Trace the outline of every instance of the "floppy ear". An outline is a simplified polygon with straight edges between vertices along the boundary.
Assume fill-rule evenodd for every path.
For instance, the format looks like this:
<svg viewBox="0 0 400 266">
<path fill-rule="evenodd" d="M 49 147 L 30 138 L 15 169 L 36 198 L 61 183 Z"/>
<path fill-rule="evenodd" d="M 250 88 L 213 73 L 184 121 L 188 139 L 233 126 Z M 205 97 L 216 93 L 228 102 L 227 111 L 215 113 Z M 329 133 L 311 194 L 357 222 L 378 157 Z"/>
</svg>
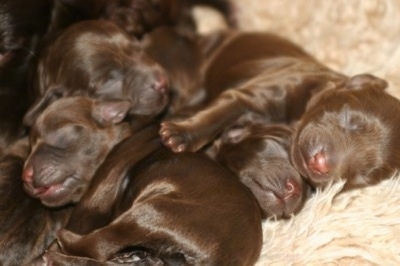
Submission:
<svg viewBox="0 0 400 266">
<path fill-rule="evenodd" d="M 93 118 L 101 124 L 105 126 L 116 124 L 120 122 L 125 118 L 129 111 L 131 107 L 131 102 L 124 100 L 109 100 L 105 101 L 95 101 L 93 106 L 92 113 Z"/>
<path fill-rule="evenodd" d="M 61 87 L 58 87 L 54 88 L 49 88 L 41 97 L 37 99 L 33 105 L 29 108 L 25 115 L 23 119 L 23 124 L 27 126 L 31 127 L 39 115 L 40 114 L 45 110 L 48 105 L 58 99 L 62 97 L 62 93 L 63 89 Z"/>
<path fill-rule="evenodd" d="M 388 85 L 388 83 L 386 80 L 382 79 L 370 74 L 360 74 L 352 77 L 350 79 L 346 84 L 346 88 L 353 90 L 359 90 L 365 88 L 372 88 L 382 90 L 386 89 Z"/>
</svg>

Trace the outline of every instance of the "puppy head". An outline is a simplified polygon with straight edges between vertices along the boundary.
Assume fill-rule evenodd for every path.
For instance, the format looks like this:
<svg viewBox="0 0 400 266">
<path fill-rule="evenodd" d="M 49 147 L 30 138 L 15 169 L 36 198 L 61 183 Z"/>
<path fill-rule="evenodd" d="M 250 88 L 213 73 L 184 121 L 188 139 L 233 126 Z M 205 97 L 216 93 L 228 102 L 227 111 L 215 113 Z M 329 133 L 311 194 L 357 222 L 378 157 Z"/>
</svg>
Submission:
<svg viewBox="0 0 400 266">
<path fill-rule="evenodd" d="M 387 101 L 389 97 L 383 90 L 388 83 L 371 75 L 359 75 L 352 78 L 339 88 L 323 91 L 319 94 L 310 103 L 307 110 L 300 121 L 292 147 L 292 161 L 300 172 L 316 186 L 324 186 L 338 179 L 346 179 L 346 188 L 358 187 L 376 183 L 385 175 L 391 174 L 392 169 L 386 164 L 390 130 L 385 122 L 385 105 L 390 104 L 392 100 Z"/>
<path fill-rule="evenodd" d="M 290 161 L 288 152 L 292 132 L 288 127 L 274 126 L 253 125 L 238 129 L 231 129 L 224 133 L 217 148 L 216 160 L 225 166 L 238 176 L 241 182 L 245 184 L 252 192 L 256 198 L 263 212 L 265 217 L 287 218 L 299 211 L 303 205 L 309 189 L 302 179 L 299 173 L 292 165 Z"/>
<path fill-rule="evenodd" d="M 52 207 L 61 206 L 79 201 L 98 166 L 104 159 L 113 146 L 127 136 L 131 132 L 125 122 L 118 124 L 125 116 L 129 109 L 129 103 L 125 101 L 99 101 L 82 97 L 60 98 L 51 104 L 38 118 L 32 128 L 30 135 L 32 150 L 25 163 L 22 176 L 26 192 L 33 197 L 40 199 L 44 205 Z"/>
<path fill-rule="evenodd" d="M 86 95 L 94 98 L 123 100 L 128 99 L 131 103 L 129 113 L 133 115 L 152 116 L 159 114 L 165 107 L 168 101 L 168 93 L 169 83 L 167 75 L 163 68 L 143 52 L 141 45 L 138 41 L 129 37 L 116 25 L 108 21 L 96 20 L 98 21 L 85 21 L 77 23 L 66 29 L 47 49 L 40 60 L 37 73 L 37 90 L 40 94 L 38 99 L 28 111 L 24 119 L 24 123 L 30 126 L 41 112 L 54 100 L 66 96 Z"/>
</svg>

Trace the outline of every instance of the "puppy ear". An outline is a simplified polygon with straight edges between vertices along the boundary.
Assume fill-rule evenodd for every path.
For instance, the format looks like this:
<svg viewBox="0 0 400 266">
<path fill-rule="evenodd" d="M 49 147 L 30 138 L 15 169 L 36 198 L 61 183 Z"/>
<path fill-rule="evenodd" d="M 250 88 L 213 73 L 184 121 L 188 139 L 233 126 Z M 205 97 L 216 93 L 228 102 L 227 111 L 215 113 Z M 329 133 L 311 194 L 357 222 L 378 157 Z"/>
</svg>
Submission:
<svg viewBox="0 0 400 266">
<path fill-rule="evenodd" d="M 37 118 L 46 108 L 51 103 L 58 99 L 62 97 L 62 88 L 56 87 L 58 88 L 49 88 L 41 98 L 38 98 L 34 104 L 29 108 L 25 115 L 23 119 L 23 124 L 29 127 L 31 127 L 34 123 Z"/>
<path fill-rule="evenodd" d="M 383 79 L 382 79 L 370 74 L 361 74 L 351 77 L 345 85 L 346 88 L 353 90 L 359 90 L 365 88 L 371 88 L 375 89 L 382 90 L 386 89 L 388 85 L 388 82 Z"/>
<path fill-rule="evenodd" d="M 92 113 L 93 118 L 101 124 L 107 126 L 119 123 L 125 118 L 129 111 L 131 107 L 131 103 L 129 101 L 117 100 L 110 100 L 106 101 L 95 101 L 93 106 Z"/>
</svg>

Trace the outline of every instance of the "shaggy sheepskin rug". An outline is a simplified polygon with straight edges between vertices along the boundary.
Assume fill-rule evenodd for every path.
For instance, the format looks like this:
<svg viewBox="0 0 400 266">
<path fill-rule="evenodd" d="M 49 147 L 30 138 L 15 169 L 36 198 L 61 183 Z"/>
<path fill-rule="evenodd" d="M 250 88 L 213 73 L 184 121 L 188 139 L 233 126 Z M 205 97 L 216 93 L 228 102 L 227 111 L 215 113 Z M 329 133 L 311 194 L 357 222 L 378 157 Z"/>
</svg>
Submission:
<svg viewBox="0 0 400 266">
<path fill-rule="evenodd" d="M 343 193 L 338 193 L 343 184 L 337 183 L 322 191 L 318 191 L 306 204 L 303 210 L 297 215 L 288 220 L 275 221 L 271 220 L 264 221 L 264 245 L 257 265 L 400 265 L 400 174 L 375 186 Z M 347 75 L 362 73 L 371 73 L 388 80 L 390 85 L 387 91 L 400 98 L 400 20 L 400 0 L 341 0 L 331 1 L 309 0 L 233 0 L 240 29 L 248 31 L 269 31 L 291 39 L 328 66 Z M 194 10 L 200 21 L 200 31 L 206 32 L 219 27 L 221 21 L 211 10 Z"/>
</svg>

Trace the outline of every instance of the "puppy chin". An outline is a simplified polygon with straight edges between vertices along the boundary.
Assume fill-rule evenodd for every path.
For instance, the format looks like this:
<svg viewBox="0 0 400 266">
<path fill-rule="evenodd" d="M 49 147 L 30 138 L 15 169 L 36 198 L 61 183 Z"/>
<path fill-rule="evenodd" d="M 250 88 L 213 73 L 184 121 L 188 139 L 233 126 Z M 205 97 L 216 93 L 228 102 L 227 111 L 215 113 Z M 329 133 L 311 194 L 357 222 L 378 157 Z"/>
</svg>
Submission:
<svg viewBox="0 0 400 266">
<path fill-rule="evenodd" d="M 82 196 L 86 186 L 82 184 L 75 186 L 67 186 L 63 184 L 59 184 L 61 185 L 57 185 L 50 187 L 47 191 L 35 196 L 40 200 L 42 204 L 48 207 L 53 208 L 61 207 L 78 202 Z"/>
</svg>

